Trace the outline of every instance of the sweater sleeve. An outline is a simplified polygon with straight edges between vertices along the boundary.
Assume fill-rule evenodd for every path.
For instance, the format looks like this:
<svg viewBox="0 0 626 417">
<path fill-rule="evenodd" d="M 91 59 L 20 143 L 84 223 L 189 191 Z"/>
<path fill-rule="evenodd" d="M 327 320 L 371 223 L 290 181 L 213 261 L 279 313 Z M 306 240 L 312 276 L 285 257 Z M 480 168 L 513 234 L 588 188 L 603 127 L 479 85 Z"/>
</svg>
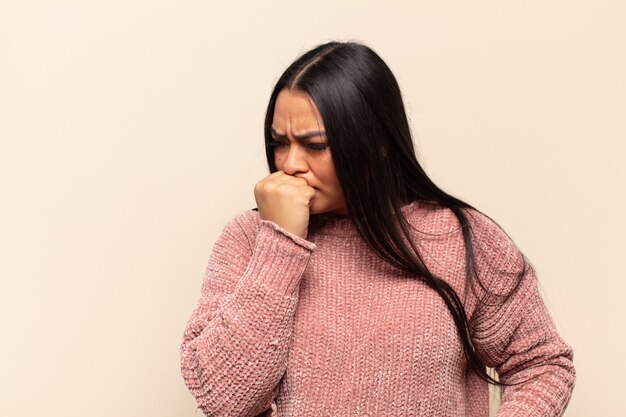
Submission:
<svg viewBox="0 0 626 417">
<path fill-rule="evenodd" d="M 228 222 L 214 245 L 203 279 L 199 299 L 185 328 L 180 349 L 181 370 L 184 381 L 198 403 L 197 407 L 208 416 L 255 416 L 270 407 L 279 382 L 286 369 L 301 276 L 316 245 L 279 227 L 276 223 L 264 220 L 255 223 L 250 215 L 241 215 Z"/>
<path fill-rule="evenodd" d="M 477 353 L 487 366 L 495 368 L 501 382 L 520 384 L 504 387 L 496 417 L 542 417 L 561 416 L 568 405 L 575 382 L 575 372 L 572 347 L 560 336 L 553 320 L 540 294 L 534 269 L 505 233 L 490 223 L 489 230 L 484 236 L 481 254 L 477 255 L 477 259 L 488 260 L 489 266 L 482 268 L 484 282 L 489 291 L 484 304 L 475 311 L 471 319 L 472 339 Z M 524 271 L 520 282 L 517 275 Z M 525 260 L 527 267 L 523 270 Z"/>
</svg>

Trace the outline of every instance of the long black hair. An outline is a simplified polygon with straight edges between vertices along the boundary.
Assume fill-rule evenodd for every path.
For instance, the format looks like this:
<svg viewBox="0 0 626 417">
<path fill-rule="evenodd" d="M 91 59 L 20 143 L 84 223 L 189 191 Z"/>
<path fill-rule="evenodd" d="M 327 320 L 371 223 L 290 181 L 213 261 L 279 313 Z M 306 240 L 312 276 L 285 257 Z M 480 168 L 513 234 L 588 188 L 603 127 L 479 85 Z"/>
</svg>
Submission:
<svg viewBox="0 0 626 417">
<path fill-rule="evenodd" d="M 465 295 L 474 277 L 485 288 L 478 278 L 470 225 L 464 209 L 478 210 L 467 203 L 442 191 L 427 175 L 416 158 L 408 120 L 397 81 L 385 62 L 369 47 L 357 41 L 340 42 L 331 41 L 320 45 L 299 56 L 282 74 L 273 89 L 266 113 L 264 128 L 267 161 L 271 173 L 277 171 L 274 159 L 271 130 L 277 96 L 284 88 L 305 92 L 315 103 L 323 121 L 338 180 L 342 186 L 349 216 L 366 243 L 379 257 L 396 267 L 416 275 L 440 295 L 453 317 L 470 367 L 485 381 L 499 386 L 518 385 L 499 381 L 490 376 L 485 365 L 474 351 L 470 327 L 463 303 L 450 284 L 430 272 L 409 236 L 409 225 L 401 209 L 403 205 L 416 201 L 447 208 L 453 212 L 461 226 L 465 248 L 466 273 Z M 527 267 L 527 259 L 523 257 L 523 269 L 517 276 L 517 282 L 504 301 L 517 290 Z"/>
</svg>

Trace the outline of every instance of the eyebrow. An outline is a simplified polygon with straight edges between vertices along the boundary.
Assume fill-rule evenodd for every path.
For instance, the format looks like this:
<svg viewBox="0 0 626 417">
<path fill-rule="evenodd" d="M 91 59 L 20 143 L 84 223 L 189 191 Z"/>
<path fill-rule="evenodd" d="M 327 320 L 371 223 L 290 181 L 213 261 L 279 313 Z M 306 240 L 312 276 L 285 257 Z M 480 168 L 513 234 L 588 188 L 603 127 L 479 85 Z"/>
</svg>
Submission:
<svg viewBox="0 0 626 417">
<path fill-rule="evenodd" d="M 295 138 L 299 140 L 303 140 L 308 139 L 313 137 L 325 135 L 325 131 L 312 131 L 310 132 L 305 133 L 298 135 L 291 135 Z M 287 137 L 286 135 L 280 134 L 272 127 L 271 128 L 271 132 L 274 137 L 279 139 L 283 139 Z"/>
</svg>

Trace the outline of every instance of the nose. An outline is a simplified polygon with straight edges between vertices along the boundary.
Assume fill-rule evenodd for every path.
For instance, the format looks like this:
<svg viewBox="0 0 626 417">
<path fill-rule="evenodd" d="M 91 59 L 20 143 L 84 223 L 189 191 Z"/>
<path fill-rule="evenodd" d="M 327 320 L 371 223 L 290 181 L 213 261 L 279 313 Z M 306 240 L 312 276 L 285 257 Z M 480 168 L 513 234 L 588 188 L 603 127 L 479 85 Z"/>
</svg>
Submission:
<svg viewBox="0 0 626 417">
<path fill-rule="evenodd" d="M 308 172 L 308 165 L 305 156 L 305 151 L 300 144 L 296 143 L 291 143 L 288 147 L 288 151 L 283 154 L 282 169 L 286 174 L 290 175 L 294 175 L 300 172 Z"/>
</svg>

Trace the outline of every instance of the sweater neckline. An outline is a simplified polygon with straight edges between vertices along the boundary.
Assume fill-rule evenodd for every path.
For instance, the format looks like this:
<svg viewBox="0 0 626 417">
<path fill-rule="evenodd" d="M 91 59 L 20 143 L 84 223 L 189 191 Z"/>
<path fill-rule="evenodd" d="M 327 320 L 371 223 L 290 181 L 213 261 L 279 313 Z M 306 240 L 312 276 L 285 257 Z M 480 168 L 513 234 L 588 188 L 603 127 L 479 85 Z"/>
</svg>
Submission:
<svg viewBox="0 0 626 417">
<path fill-rule="evenodd" d="M 342 217 L 327 213 L 322 213 L 310 216 L 309 223 L 310 231 L 313 234 L 338 236 L 339 237 L 348 237 L 360 236 L 355 224 L 353 222 L 351 217 Z M 416 199 L 410 203 L 400 208 L 403 215 L 409 219 L 411 214 L 416 211 L 419 203 Z"/>
</svg>

